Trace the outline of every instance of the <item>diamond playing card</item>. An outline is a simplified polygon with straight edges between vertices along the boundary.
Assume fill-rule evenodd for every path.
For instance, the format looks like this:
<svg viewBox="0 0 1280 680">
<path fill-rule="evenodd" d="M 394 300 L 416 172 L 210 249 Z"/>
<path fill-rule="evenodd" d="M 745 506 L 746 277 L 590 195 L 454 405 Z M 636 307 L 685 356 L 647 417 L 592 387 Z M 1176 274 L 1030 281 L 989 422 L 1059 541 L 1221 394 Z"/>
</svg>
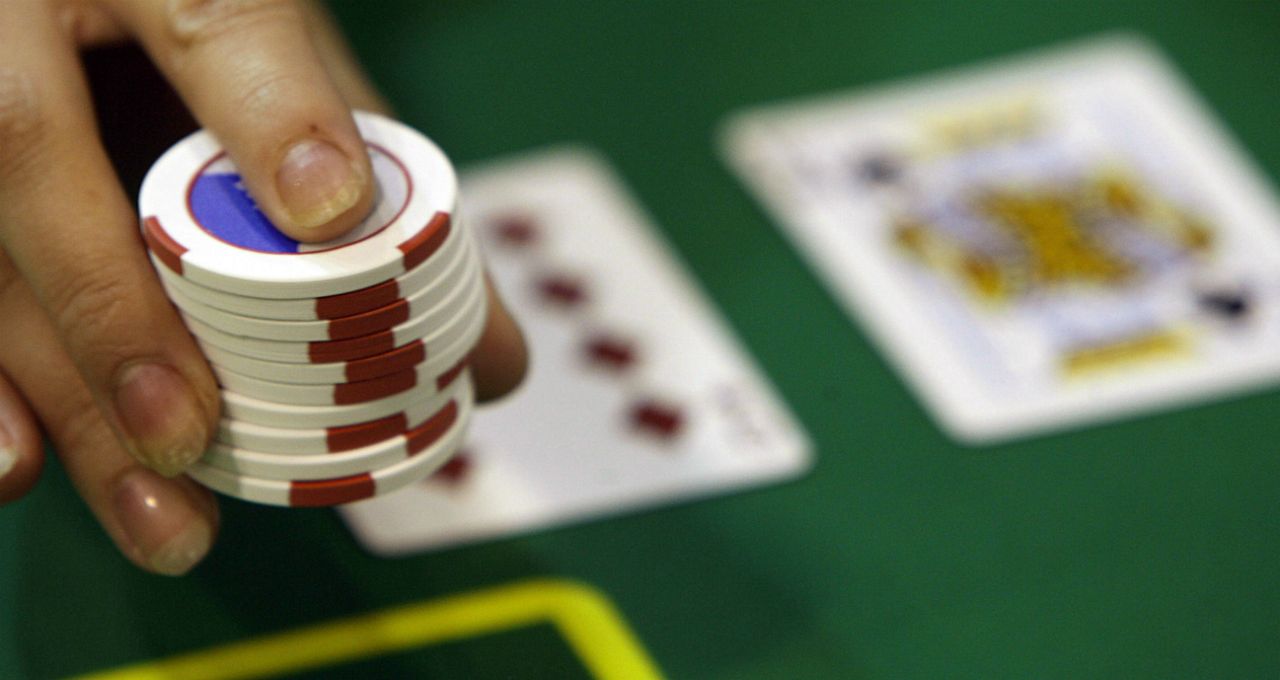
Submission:
<svg viewBox="0 0 1280 680">
<path fill-rule="evenodd" d="M 582 148 L 559 148 L 490 165 L 463 175 L 463 214 L 476 232 L 494 278 L 526 334 L 533 361 L 526 382 L 513 397 L 476 411 L 466 451 L 425 483 L 397 494 L 341 508 L 344 517 L 364 547 L 382 556 L 456 545 L 747 488 L 799 476 L 810 467 L 810 444 L 805 433 L 605 162 Z"/>
<path fill-rule="evenodd" d="M 1280 210 L 1267 182 L 1155 50 L 1138 39 L 1121 36 L 843 96 L 766 107 L 736 115 L 725 127 L 722 146 L 730 163 L 951 434 L 966 442 L 989 442 L 1272 385 L 1280 375 Z"/>
</svg>

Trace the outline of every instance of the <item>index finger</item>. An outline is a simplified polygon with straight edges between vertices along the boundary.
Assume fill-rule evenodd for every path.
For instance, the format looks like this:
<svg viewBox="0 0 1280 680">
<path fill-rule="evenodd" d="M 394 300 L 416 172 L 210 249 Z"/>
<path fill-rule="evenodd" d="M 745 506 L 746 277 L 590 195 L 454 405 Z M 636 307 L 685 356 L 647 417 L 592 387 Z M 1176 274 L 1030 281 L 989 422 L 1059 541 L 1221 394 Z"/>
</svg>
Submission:
<svg viewBox="0 0 1280 680">
<path fill-rule="evenodd" d="M 248 189 L 265 215 L 281 230 L 295 239 L 312 242 L 331 239 L 358 225 L 372 207 L 374 195 L 369 157 L 347 105 L 338 93 L 313 46 L 298 4 L 285 0 L 108 0 L 109 5 L 136 36 L 203 126 L 211 130 L 234 161 Z"/>
<path fill-rule="evenodd" d="M 35 0 L 0 2 L 0 242 L 58 330 L 61 341 L 74 360 L 106 421 L 113 426 L 126 449 L 158 471 L 174 475 L 202 454 L 218 414 L 218 391 L 206 363 L 160 288 L 143 253 L 134 212 L 122 192 L 98 140 L 89 98 L 71 41 L 54 18 L 52 4 Z"/>
</svg>

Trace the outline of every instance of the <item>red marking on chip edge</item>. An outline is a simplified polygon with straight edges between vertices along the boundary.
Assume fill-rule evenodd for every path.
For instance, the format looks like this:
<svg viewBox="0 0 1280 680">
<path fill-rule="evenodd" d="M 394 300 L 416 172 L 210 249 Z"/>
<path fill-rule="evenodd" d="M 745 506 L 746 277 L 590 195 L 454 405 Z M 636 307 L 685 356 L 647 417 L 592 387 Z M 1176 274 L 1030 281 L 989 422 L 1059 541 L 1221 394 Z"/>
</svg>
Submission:
<svg viewBox="0 0 1280 680">
<path fill-rule="evenodd" d="M 565 307 L 575 307 L 586 301 L 586 292 L 579 280 L 562 275 L 548 275 L 540 280 L 537 284 L 539 292 L 544 300 Z"/>
<path fill-rule="evenodd" d="M 153 216 L 144 218 L 144 238 L 151 252 L 170 269 L 179 275 L 183 273 L 182 255 L 189 250 L 177 242 L 165 231 L 157 218 Z"/>
<path fill-rule="evenodd" d="M 326 428 L 326 444 L 328 452 L 335 453 L 347 451 L 380 442 L 403 433 L 408 427 L 408 421 L 404 412 L 383 418 L 355 425 Z"/>
<path fill-rule="evenodd" d="M 458 407 L 456 401 L 450 401 L 447 405 L 424 423 L 413 430 L 406 433 L 408 455 L 412 456 L 439 440 L 450 428 L 456 420 L 458 415 Z"/>
<path fill-rule="evenodd" d="M 469 364 L 470 360 L 470 355 L 466 356 L 453 366 L 437 376 L 436 383 L 437 390 L 442 390 L 451 385 Z"/>
<path fill-rule="evenodd" d="M 376 494 L 376 485 L 371 473 L 363 473 L 358 475 L 324 480 L 296 481 L 290 482 L 289 505 L 293 507 L 322 507 L 352 502 L 372 497 Z"/>
<path fill-rule="evenodd" d="M 653 400 L 645 400 L 632 407 L 630 414 L 630 421 L 633 428 L 652 434 L 664 439 L 670 439 L 679 434 L 684 422 L 684 418 L 681 409 Z"/>
<path fill-rule="evenodd" d="M 624 370 L 634 364 L 636 357 L 632 343 L 624 339 L 606 335 L 598 335 L 588 340 L 585 346 L 589 361 L 614 370 Z"/>
<path fill-rule="evenodd" d="M 404 254 L 403 259 L 406 271 L 414 268 L 433 254 L 441 245 L 445 241 L 451 230 L 451 222 L 449 214 L 444 212 L 437 212 L 423 229 L 405 242 L 401 243 L 398 247 Z"/>
<path fill-rule="evenodd" d="M 400 298 L 398 281 L 391 279 L 359 290 L 324 297 L 316 298 L 315 309 L 318 319 L 332 319 L 350 316 L 391 304 Z"/>
<path fill-rule="evenodd" d="M 450 460 L 438 469 L 429 479 L 435 481 L 443 483 L 449 486 L 456 486 L 462 483 L 469 475 L 473 466 L 470 456 L 467 452 L 463 451 L 457 454 Z"/>
<path fill-rule="evenodd" d="M 334 389 L 334 405 L 343 405 L 367 402 L 403 392 L 412 388 L 417 384 L 417 371 L 411 369 L 373 379 L 359 382 L 335 384 Z"/>
<path fill-rule="evenodd" d="M 370 311 L 354 315 L 329 320 L 328 325 L 329 338 L 334 340 L 351 338 L 394 327 L 410 318 L 410 306 L 408 300 L 400 299 L 389 305 Z"/>
<path fill-rule="evenodd" d="M 511 215 L 497 218 L 494 222 L 494 229 L 500 242 L 506 245 L 518 247 L 523 247 L 531 245 L 537 241 L 539 236 L 539 229 L 531 218 L 521 215 Z"/>
<path fill-rule="evenodd" d="M 311 363 L 329 363 L 366 358 L 376 354 L 382 354 L 396 349 L 394 333 L 390 330 L 384 330 L 372 334 L 344 340 L 315 341 L 308 343 L 308 353 Z"/>
<path fill-rule="evenodd" d="M 410 368 L 426 360 L 426 345 L 419 339 L 386 353 L 377 355 L 348 362 L 345 367 L 345 377 L 348 382 L 356 382 L 383 376 L 404 369 Z"/>
</svg>

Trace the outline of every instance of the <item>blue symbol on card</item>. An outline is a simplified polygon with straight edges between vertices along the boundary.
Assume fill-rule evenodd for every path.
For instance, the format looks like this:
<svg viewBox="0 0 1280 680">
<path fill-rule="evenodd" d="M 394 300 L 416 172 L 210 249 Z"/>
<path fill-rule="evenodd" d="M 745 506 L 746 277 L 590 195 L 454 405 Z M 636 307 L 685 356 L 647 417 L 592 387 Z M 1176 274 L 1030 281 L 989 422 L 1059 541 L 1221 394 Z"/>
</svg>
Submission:
<svg viewBox="0 0 1280 680">
<path fill-rule="evenodd" d="M 205 173 L 196 179 L 190 194 L 190 208 L 195 219 L 203 228 L 222 240 L 242 248 L 273 253 L 299 253 L 299 243 L 289 238 L 274 227 L 249 196 L 241 181 L 240 175 L 233 173 Z"/>
</svg>

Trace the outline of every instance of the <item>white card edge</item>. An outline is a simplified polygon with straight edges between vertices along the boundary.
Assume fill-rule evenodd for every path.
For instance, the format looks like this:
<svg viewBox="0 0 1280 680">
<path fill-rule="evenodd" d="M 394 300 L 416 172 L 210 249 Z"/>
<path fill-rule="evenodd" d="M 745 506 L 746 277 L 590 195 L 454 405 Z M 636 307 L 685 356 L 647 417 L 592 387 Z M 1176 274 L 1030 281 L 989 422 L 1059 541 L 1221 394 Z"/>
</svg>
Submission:
<svg viewBox="0 0 1280 680">
<path fill-rule="evenodd" d="M 887 106 L 900 106 L 900 95 L 954 80 L 964 80 L 946 89 L 965 89 L 1027 77 L 1037 71 L 1050 72 L 1098 63 L 1112 66 L 1120 62 L 1137 67 L 1161 86 L 1164 95 L 1184 106 L 1189 115 L 1179 115 L 1177 121 L 1216 143 L 1215 159 L 1267 213 L 1280 214 L 1280 203 L 1265 171 L 1213 113 L 1211 108 L 1155 44 L 1134 32 L 1113 33 L 935 72 L 893 82 L 833 94 L 755 105 L 726 115 L 717 130 L 717 148 L 722 161 L 747 188 L 753 190 L 756 204 L 779 226 L 794 224 L 786 211 L 803 212 L 803 206 L 788 205 L 787 196 L 765 172 L 752 172 L 753 157 L 769 143 L 757 138 L 777 119 L 799 115 L 810 117 L 828 115 L 869 102 L 888 100 Z M 928 378 L 917 348 L 896 343 L 895 319 L 879 310 L 862 282 L 842 280 L 842 270 L 809 230 L 787 226 L 779 229 L 803 256 L 812 263 L 829 294 L 853 316 L 852 320 L 871 340 L 948 436 L 969 447 L 991 446 L 1031 436 L 1049 435 L 1071 428 L 1107 424 L 1123 418 L 1260 392 L 1280 374 L 1280 362 L 1253 368 L 1247 375 L 1187 379 L 1175 392 L 1112 399 L 1068 411 L 1039 409 L 1017 414 L 991 414 L 970 408 L 972 403 L 947 392 L 948 387 Z"/>
</svg>

